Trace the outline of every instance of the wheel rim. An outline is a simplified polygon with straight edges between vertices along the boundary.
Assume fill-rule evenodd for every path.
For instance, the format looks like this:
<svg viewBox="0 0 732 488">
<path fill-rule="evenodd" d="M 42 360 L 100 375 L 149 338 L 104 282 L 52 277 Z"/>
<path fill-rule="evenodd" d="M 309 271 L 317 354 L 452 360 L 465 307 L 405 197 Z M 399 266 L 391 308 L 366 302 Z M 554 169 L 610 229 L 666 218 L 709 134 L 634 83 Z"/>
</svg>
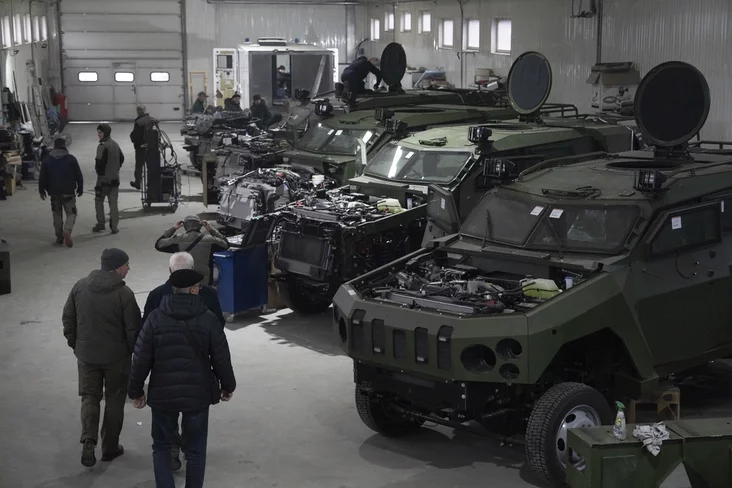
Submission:
<svg viewBox="0 0 732 488">
<path fill-rule="evenodd" d="M 569 429 L 591 427 L 597 427 L 601 425 L 599 415 L 595 409 L 586 405 L 582 405 L 573 408 L 564 416 L 557 432 L 555 443 L 556 452 L 560 462 L 565 469 L 569 463 L 575 468 L 581 471 L 585 466 L 585 461 L 574 452 L 570 458 L 567 442 L 567 433 Z"/>
</svg>

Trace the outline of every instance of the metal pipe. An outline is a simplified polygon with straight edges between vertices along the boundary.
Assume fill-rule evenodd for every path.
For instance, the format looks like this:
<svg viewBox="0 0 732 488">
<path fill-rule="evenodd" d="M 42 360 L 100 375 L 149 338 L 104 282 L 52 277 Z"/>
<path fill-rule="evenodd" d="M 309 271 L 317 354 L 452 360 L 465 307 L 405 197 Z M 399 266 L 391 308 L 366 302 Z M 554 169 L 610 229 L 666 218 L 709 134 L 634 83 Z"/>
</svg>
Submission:
<svg viewBox="0 0 732 488">
<path fill-rule="evenodd" d="M 351 0 L 341 0 L 335 1 L 319 0 L 315 1 L 305 0 L 268 0 L 265 5 L 306 5 L 310 6 L 317 5 L 360 5 L 359 1 Z M 262 0 L 205 0 L 210 4 L 263 4 Z"/>
<path fill-rule="evenodd" d="M 188 54 L 187 31 L 186 0 L 180 0 L 181 18 L 182 54 L 182 60 L 183 74 L 182 79 L 183 101 L 184 107 L 181 115 L 183 119 L 190 103 L 188 92 L 186 89 L 186 76 L 188 73 Z"/>
<path fill-rule="evenodd" d="M 459 4 L 460 8 L 460 45 L 459 50 L 461 51 L 465 48 L 463 47 L 464 41 L 464 15 L 463 0 L 456 0 Z M 464 62 L 463 57 L 458 53 L 458 58 L 460 61 L 460 88 L 465 88 L 464 81 Z"/>
<path fill-rule="evenodd" d="M 596 63 L 598 64 L 602 62 L 603 33 L 603 19 L 604 15 L 603 8 L 603 0 L 597 0 L 597 44 Z"/>
</svg>

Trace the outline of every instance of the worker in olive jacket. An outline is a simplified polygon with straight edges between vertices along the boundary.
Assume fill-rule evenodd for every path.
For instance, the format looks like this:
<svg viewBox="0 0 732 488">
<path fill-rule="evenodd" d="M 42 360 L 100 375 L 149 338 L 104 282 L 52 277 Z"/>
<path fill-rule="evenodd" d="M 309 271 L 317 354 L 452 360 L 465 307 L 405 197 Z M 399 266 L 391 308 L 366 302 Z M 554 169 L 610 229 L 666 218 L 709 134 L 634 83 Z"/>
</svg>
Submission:
<svg viewBox="0 0 732 488">
<path fill-rule="evenodd" d="M 93 229 L 94 232 L 101 232 L 105 230 L 105 223 L 104 200 L 109 199 L 110 229 L 113 234 L 117 234 L 119 221 L 118 202 L 120 179 L 120 168 L 124 161 L 124 156 L 118 144 L 111 137 L 111 127 L 107 124 L 100 124 L 97 129 L 98 136 L 100 141 L 97 150 L 95 165 L 97 176 L 97 182 L 95 188 L 95 197 L 97 224 Z"/>
<path fill-rule="evenodd" d="M 128 255 L 120 249 L 104 249 L 101 258 L 101 269 L 93 271 L 74 285 L 64 306 L 62 318 L 64 335 L 78 360 L 79 392 L 82 399 L 81 414 L 82 432 L 80 441 L 83 445 L 81 463 L 88 468 L 96 464 L 95 449 L 99 435 L 100 403 L 104 396 L 105 408 L 101 432 L 102 436 L 102 461 L 110 461 L 123 454 L 124 450 L 118 441 L 123 424 L 126 390 L 131 364 L 131 358 L 139 329 L 140 311 L 133 292 L 125 284 L 124 280 L 130 268 Z"/>
<path fill-rule="evenodd" d="M 203 275 L 192 269 L 181 269 L 172 273 L 169 278 L 174 293 L 164 297 L 159 307 L 152 312 L 144 324 L 135 347 L 128 391 L 135 407 L 140 409 L 149 404 L 152 413 L 153 462 L 157 487 L 174 487 L 175 483 L 173 476 L 174 462 L 170 448 L 176 441 L 177 420 L 181 414 L 187 464 L 185 487 L 190 488 L 202 488 L 204 484 L 210 406 L 220 400 L 229 401 L 237 387 L 226 336 L 216 316 L 208 309 L 198 295 Z M 149 374 L 150 378 L 147 398 L 143 388 Z"/>
<path fill-rule="evenodd" d="M 135 120 L 133 130 L 129 135 L 135 151 L 135 162 L 134 181 L 130 182 L 130 185 L 137 190 L 141 190 L 141 185 L 143 168 L 146 162 L 147 154 L 147 140 L 150 130 L 156 121 L 147 112 L 145 105 L 141 105 L 136 108 L 138 116 Z"/>
<path fill-rule="evenodd" d="M 194 269 L 204 275 L 204 284 L 210 285 L 212 280 L 212 256 L 213 252 L 229 249 L 229 244 L 225 237 L 212 227 L 207 221 L 203 221 L 194 214 L 178 222 L 171 228 L 167 229 L 154 245 L 158 251 L 170 253 L 183 252 L 189 253 L 193 256 L 195 265 Z M 182 227 L 186 231 L 181 234 L 175 234 Z M 208 235 L 202 231 L 202 227 L 208 230 Z"/>
</svg>

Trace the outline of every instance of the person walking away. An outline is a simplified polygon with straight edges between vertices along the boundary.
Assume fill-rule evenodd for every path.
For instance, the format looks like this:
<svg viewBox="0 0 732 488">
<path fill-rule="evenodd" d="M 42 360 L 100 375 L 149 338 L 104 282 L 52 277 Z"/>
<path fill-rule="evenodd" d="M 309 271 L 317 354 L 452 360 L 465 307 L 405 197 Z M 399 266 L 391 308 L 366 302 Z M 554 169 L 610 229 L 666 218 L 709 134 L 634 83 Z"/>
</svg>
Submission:
<svg viewBox="0 0 732 488">
<path fill-rule="evenodd" d="M 43 159 L 39 179 L 39 191 L 41 199 L 45 200 L 50 194 L 52 213 L 57 245 L 65 244 L 69 248 L 73 246 L 71 235 L 77 216 L 76 196 L 81 197 L 83 193 L 83 176 L 77 159 L 67 151 L 65 139 L 57 138 L 54 142 L 54 149 Z M 66 218 L 65 224 L 63 218 L 65 212 Z"/>
<path fill-rule="evenodd" d="M 148 113 L 144 105 L 141 105 L 136 108 L 138 116 L 135 120 L 133 130 L 129 135 L 135 151 L 135 162 L 134 181 L 129 184 L 134 188 L 140 191 L 141 185 L 143 168 L 146 163 L 147 149 L 147 139 L 149 131 L 155 121 Z"/>
<path fill-rule="evenodd" d="M 99 436 L 100 404 L 103 396 L 105 401 L 105 407 L 101 430 L 102 444 L 102 461 L 111 461 L 124 453 L 124 448 L 118 443 L 123 424 L 126 389 L 130 371 L 132 354 L 140 325 L 140 311 L 133 292 L 126 285 L 124 280 L 130 269 L 128 255 L 120 249 L 113 248 L 104 250 L 101 256 L 101 269 L 93 271 L 74 285 L 64 306 L 62 318 L 64 335 L 78 360 L 79 394 L 81 398 L 82 449 L 81 464 L 89 468 L 96 464 L 95 450 Z"/>
<path fill-rule="evenodd" d="M 120 180 L 120 168 L 124 161 L 124 156 L 119 146 L 111 137 L 111 127 L 107 124 L 100 124 L 97 129 L 98 137 L 100 141 L 97 150 L 95 165 L 97 176 L 97 182 L 95 188 L 95 197 L 97 224 L 93 229 L 94 232 L 101 232 L 105 230 L 105 223 L 104 200 L 107 199 L 109 204 L 110 224 L 110 229 L 113 235 L 119 233 L 118 224 L 119 220 L 118 203 Z"/>
<path fill-rule="evenodd" d="M 225 237 L 207 222 L 194 215 L 191 215 L 178 222 L 172 227 L 166 230 L 156 242 L 155 247 L 158 251 L 171 253 L 182 252 L 189 252 L 193 257 L 196 270 L 204 275 L 204 284 L 211 285 L 212 271 L 212 253 L 229 249 L 229 244 Z M 181 234 L 175 234 L 182 227 L 186 231 Z M 208 235 L 202 232 L 202 228 L 208 231 Z"/>
<path fill-rule="evenodd" d="M 198 93 L 196 101 L 192 104 L 191 113 L 204 113 L 206 108 L 206 102 L 208 95 L 203 91 Z"/>
<path fill-rule="evenodd" d="M 159 308 L 153 311 L 144 324 L 135 347 L 128 390 L 135 407 L 140 409 L 149 404 L 152 411 L 153 465 L 157 488 L 175 488 L 171 450 L 176 437 L 178 418 L 182 413 L 182 433 L 186 443 L 186 488 L 202 488 L 204 484 L 210 406 L 220 400 L 229 401 L 234 393 L 236 385 L 227 339 L 215 315 L 208 310 L 198 295 L 203 275 L 195 270 L 181 269 L 169 275 L 174 294 L 164 296 Z M 147 398 L 142 387 L 150 374 Z"/>
</svg>

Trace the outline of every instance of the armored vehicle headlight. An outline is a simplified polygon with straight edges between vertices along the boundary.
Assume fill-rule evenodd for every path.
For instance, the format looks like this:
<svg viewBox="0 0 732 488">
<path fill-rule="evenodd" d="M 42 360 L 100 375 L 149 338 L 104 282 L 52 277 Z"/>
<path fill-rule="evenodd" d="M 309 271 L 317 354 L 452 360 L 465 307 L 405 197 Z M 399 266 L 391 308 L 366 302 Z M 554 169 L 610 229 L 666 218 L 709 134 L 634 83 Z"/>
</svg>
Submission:
<svg viewBox="0 0 732 488">
<path fill-rule="evenodd" d="M 388 133 L 395 134 L 399 134 L 404 132 L 407 128 L 407 123 L 402 121 L 393 119 L 390 119 L 385 122 L 385 128 Z"/>
<path fill-rule="evenodd" d="M 375 110 L 374 118 L 378 121 L 384 123 L 388 120 L 392 118 L 395 114 L 393 111 L 386 109 L 383 108 L 379 108 Z"/>
<path fill-rule="evenodd" d="M 462 365 L 467 371 L 478 374 L 484 374 L 493 370 L 496 364 L 496 354 L 487 346 L 478 344 L 467 347 L 462 351 L 460 358 Z"/>
<path fill-rule="evenodd" d="M 490 127 L 483 125 L 479 126 L 472 126 L 468 128 L 468 139 L 471 143 L 479 145 L 489 142 L 492 135 L 492 130 Z"/>
<path fill-rule="evenodd" d="M 318 102 L 315 106 L 315 111 L 316 115 L 321 116 L 328 116 L 332 113 L 334 108 L 330 102 L 328 98 L 326 100 Z"/>
</svg>

